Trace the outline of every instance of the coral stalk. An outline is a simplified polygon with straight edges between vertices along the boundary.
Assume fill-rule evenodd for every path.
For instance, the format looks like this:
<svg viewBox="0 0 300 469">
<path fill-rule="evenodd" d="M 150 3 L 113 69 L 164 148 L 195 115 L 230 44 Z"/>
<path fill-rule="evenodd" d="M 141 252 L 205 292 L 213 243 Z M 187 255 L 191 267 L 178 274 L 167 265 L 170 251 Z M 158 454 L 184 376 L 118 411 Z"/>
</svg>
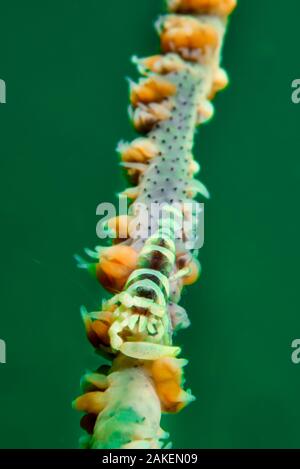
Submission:
<svg viewBox="0 0 300 469">
<path fill-rule="evenodd" d="M 137 83 L 130 83 L 131 116 L 135 130 L 144 135 L 129 143 L 121 142 L 118 147 L 122 164 L 132 185 L 120 195 L 131 200 L 128 216 L 121 216 L 110 220 L 105 228 L 114 234 L 115 241 L 111 247 L 97 247 L 95 252 L 87 251 L 97 262 L 87 263 L 79 258 L 80 266 L 92 271 L 105 288 L 115 295 L 104 302 L 100 311 L 89 313 L 83 308 L 82 313 L 88 337 L 93 346 L 111 360 L 111 366 L 86 374 L 82 381 L 83 395 L 74 401 L 74 407 L 86 413 L 80 424 L 89 433 L 82 441 L 82 446 L 95 449 L 106 448 L 162 448 L 168 436 L 160 427 L 161 412 L 176 413 L 194 399 L 189 390 L 183 390 L 183 368 L 188 361 L 177 358 L 181 350 L 173 344 L 174 333 L 190 325 L 186 311 L 178 305 L 183 287 L 196 281 L 200 273 L 193 227 L 200 209 L 195 197 L 209 197 L 207 188 L 194 177 L 200 169 L 192 154 L 195 128 L 213 117 L 212 98 L 229 83 L 226 72 L 220 68 L 221 51 L 228 17 L 235 7 L 235 0 L 168 0 L 167 5 L 170 13 L 158 19 L 156 27 L 161 39 L 162 54 L 142 59 L 133 58 L 143 78 Z"/>
</svg>

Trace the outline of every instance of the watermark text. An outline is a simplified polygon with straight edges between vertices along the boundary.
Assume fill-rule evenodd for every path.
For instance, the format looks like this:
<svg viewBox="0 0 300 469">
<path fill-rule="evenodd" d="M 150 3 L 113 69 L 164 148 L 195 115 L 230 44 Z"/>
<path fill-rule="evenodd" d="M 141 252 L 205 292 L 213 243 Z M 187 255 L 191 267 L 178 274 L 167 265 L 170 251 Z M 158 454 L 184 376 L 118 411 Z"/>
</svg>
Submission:
<svg viewBox="0 0 300 469">
<path fill-rule="evenodd" d="M 100 218 L 96 226 L 96 234 L 99 239 L 107 239 L 107 238 L 124 240 L 128 239 L 145 241 L 157 232 L 158 228 L 166 227 L 170 222 L 174 228 L 175 240 L 181 241 L 187 249 L 199 249 L 203 247 L 204 241 L 204 204 L 193 201 L 187 202 L 179 202 L 171 204 L 161 203 L 135 203 L 131 207 L 126 198 L 119 198 L 118 212 L 113 204 L 109 203 L 102 203 L 97 206 L 96 213 Z M 165 211 L 166 206 L 171 207 L 171 211 Z M 118 217 L 119 221 L 115 221 Z"/>
<path fill-rule="evenodd" d="M 300 102 L 300 78 L 298 79 L 294 79 L 291 85 L 291 86 L 293 90 L 291 97 L 292 102 L 295 104 L 299 104 Z"/>
<path fill-rule="evenodd" d="M 5 364 L 6 362 L 6 342 L 4 340 L 0 339 L 0 364 Z"/>
<path fill-rule="evenodd" d="M 291 346 L 293 350 L 291 357 L 292 363 L 297 365 L 300 364 L 300 339 L 294 339 L 292 342 Z"/>
<path fill-rule="evenodd" d="M 6 84 L 4 80 L 2 79 L 0 79 L 0 104 L 5 104 L 6 102 Z"/>
</svg>

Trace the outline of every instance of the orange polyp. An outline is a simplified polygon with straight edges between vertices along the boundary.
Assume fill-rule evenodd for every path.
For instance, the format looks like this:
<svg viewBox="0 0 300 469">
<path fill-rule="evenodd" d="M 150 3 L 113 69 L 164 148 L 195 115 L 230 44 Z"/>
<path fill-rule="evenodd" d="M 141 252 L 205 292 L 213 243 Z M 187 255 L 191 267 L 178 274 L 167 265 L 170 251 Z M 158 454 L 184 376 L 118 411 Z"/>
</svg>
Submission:
<svg viewBox="0 0 300 469">
<path fill-rule="evenodd" d="M 219 69 L 216 73 L 214 77 L 214 78 L 211 91 L 208 97 L 209 100 L 212 100 L 218 92 L 222 90 L 228 86 L 228 77 L 225 71 L 221 69 Z"/>
<path fill-rule="evenodd" d="M 181 369 L 176 363 L 176 359 L 166 357 L 160 359 L 153 362 L 152 369 L 152 373 L 154 380 L 158 381 L 162 381 L 168 379 L 172 379 L 176 378 L 179 382 L 181 378 Z"/>
<path fill-rule="evenodd" d="M 121 157 L 124 162 L 131 162 L 146 163 L 157 154 L 157 149 L 155 145 L 149 139 L 145 138 L 141 138 L 135 140 L 129 145 L 123 147 L 123 149 L 120 144 Z"/>
<path fill-rule="evenodd" d="M 175 56 L 171 56 L 155 55 L 141 60 L 141 64 L 149 70 L 155 73 L 166 74 L 174 72 L 178 72 L 184 68 L 185 64 L 181 61 L 179 57 Z"/>
<path fill-rule="evenodd" d="M 162 47 L 165 52 L 177 51 L 179 52 L 183 49 L 198 49 L 205 52 L 208 47 L 217 48 L 219 41 L 219 36 L 217 30 L 212 25 L 205 23 L 201 23 L 193 18 L 177 17 L 171 17 L 166 21 L 164 29 L 161 34 L 161 43 Z"/>
<path fill-rule="evenodd" d="M 168 102 L 169 101 L 165 101 L 161 103 L 155 103 L 153 102 L 147 105 L 140 103 L 136 109 L 133 115 L 133 122 L 135 127 L 138 132 L 144 133 L 148 132 L 152 129 L 154 125 L 161 121 L 168 119 L 170 116 L 170 106 Z"/>
<path fill-rule="evenodd" d="M 110 341 L 109 342 L 108 332 L 110 325 L 104 323 L 104 322 L 97 320 L 92 323 L 92 328 L 93 330 L 99 338 L 104 345 L 109 345 Z"/>
<path fill-rule="evenodd" d="M 133 106 L 137 106 L 139 102 L 140 103 L 148 104 L 154 102 L 160 102 L 176 93 L 176 86 L 172 83 L 167 80 L 157 77 L 152 77 L 147 80 L 137 85 L 133 86 L 131 93 L 131 102 Z"/>
<path fill-rule="evenodd" d="M 227 16 L 232 13 L 235 8 L 237 4 L 236 0 L 175 0 L 171 0 L 171 11 L 175 11 L 185 13 L 213 14 L 223 16 Z M 172 6 L 173 2 L 173 8 Z"/>
<path fill-rule="evenodd" d="M 185 403 L 182 398 L 183 392 L 180 386 L 176 382 L 172 381 L 165 381 L 157 384 L 156 389 L 162 404 L 162 408 L 164 412 L 175 413 L 182 409 L 184 407 Z"/>
<path fill-rule="evenodd" d="M 104 399 L 104 393 L 100 391 L 92 391 L 94 392 L 89 392 L 81 396 L 75 400 L 74 405 L 74 406 L 77 410 L 89 413 L 96 414 L 97 414 L 103 410 L 105 404 Z"/>
<path fill-rule="evenodd" d="M 125 162 L 139 162 L 144 163 L 145 159 L 145 157 L 137 148 L 133 147 L 128 147 L 122 154 L 122 160 Z"/>
<path fill-rule="evenodd" d="M 161 55 L 155 55 L 146 58 L 142 60 L 143 65 L 149 69 L 154 71 L 157 64 L 157 63 L 161 61 L 162 57 Z"/>
<path fill-rule="evenodd" d="M 101 256 L 96 268 L 97 277 L 101 284 L 108 290 L 114 292 L 122 290 L 129 276 L 137 266 L 138 254 L 132 247 L 123 245 L 115 245 L 104 250 L 101 254 Z"/>
<path fill-rule="evenodd" d="M 91 319 L 86 315 L 83 319 L 84 319 L 84 323 L 88 339 L 92 345 L 96 348 L 98 347 L 99 343 L 99 338 L 97 334 L 95 332 L 93 328 L 93 323 Z"/>
<path fill-rule="evenodd" d="M 183 285 L 186 286 L 194 284 L 198 279 L 200 274 L 200 266 L 199 262 L 195 259 L 193 259 L 188 266 L 190 270 L 190 271 L 187 275 L 183 277 L 182 282 L 183 280 Z"/>
<path fill-rule="evenodd" d="M 138 255 L 136 251 L 132 247 L 123 245 L 124 246 L 116 246 L 108 248 L 104 251 L 101 257 L 109 262 L 115 262 L 122 265 L 127 265 L 131 268 L 135 268 Z"/>
<path fill-rule="evenodd" d="M 176 412 L 184 406 L 184 399 L 181 398 L 185 395 L 181 387 L 182 375 L 182 370 L 176 359 L 168 357 L 165 357 L 153 362 L 151 369 L 151 374 L 153 378 L 156 388 L 158 394 L 162 404 L 163 410 L 169 412 Z"/>
</svg>

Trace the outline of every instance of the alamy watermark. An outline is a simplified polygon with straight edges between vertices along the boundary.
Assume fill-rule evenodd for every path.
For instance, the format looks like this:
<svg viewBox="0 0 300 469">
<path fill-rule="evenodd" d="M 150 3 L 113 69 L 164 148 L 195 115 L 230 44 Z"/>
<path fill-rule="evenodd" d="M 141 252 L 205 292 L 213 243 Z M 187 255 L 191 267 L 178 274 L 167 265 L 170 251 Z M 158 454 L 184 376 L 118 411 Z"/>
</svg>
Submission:
<svg viewBox="0 0 300 469">
<path fill-rule="evenodd" d="M 297 365 L 300 364 L 300 339 L 294 339 L 292 342 L 291 346 L 293 350 L 292 354 L 291 355 L 291 359 L 292 363 Z"/>
<path fill-rule="evenodd" d="M 0 339 L 0 364 L 5 364 L 6 362 L 6 342 L 4 340 Z"/>
<path fill-rule="evenodd" d="M 4 80 L 2 79 L 0 79 L 0 104 L 5 104 L 6 102 L 6 84 Z"/>
<path fill-rule="evenodd" d="M 174 229 L 175 240 L 181 241 L 186 249 L 191 250 L 198 250 L 204 245 L 204 204 L 193 201 L 185 202 L 178 202 L 170 204 L 154 202 L 148 204 L 136 202 L 130 207 L 126 197 L 120 197 L 119 202 L 118 212 L 113 204 L 109 203 L 103 203 L 99 204 L 96 210 L 96 214 L 101 217 L 96 226 L 96 233 L 99 239 L 108 239 L 106 238 L 125 240 L 129 238 L 136 240 L 140 240 L 145 241 L 157 231 L 159 227 L 166 227 L 170 222 Z M 119 224 L 118 229 L 112 229 L 111 223 L 109 223 L 117 217 L 122 217 L 123 222 Z"/>
<path fill-rule="evenodd" d="M 292 102 L 295 104 L 299 104 L 300 102 L 300 79 L 294 79 L 291 85 L 292 89 L 293 89 L 291 97 Z"/>
</svg>

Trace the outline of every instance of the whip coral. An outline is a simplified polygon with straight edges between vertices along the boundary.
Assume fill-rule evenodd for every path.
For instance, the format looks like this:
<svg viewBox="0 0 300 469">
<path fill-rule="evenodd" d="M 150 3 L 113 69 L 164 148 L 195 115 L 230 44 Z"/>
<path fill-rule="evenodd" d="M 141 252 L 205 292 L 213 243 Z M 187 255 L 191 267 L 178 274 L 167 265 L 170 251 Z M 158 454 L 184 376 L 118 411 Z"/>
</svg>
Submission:
<svg viewBox="0 0 300 469">
<path fill-rule="evenodd" d="M 160 428 L 161 412 L 176 413 L 194 399 L 190 391 L 184 388 L 183 368 L 188 362 L 180 357 L 181 349 L 173 343 L 175 332 L 188 327 L 190 323 L 186 311 L 178 305 L 183 287 L 194 283 L 200 275 L 200 265 L 196 258 L 197 252 L 190 227 L 196 217 L 200 204 L 194 200 L 197 196 L 204 198 L 210 197 L 206 187 L 195 177 L 200 168 L 192 153 L 195 128 L 212 117 L 214 110 L 211 101 L 217 92 L 226 87 L 228 80 L 226 72 L 220 68 L 221 50 L 228 17 L 235 7 L 235 0 L 168 0 L 168 13 L 158 19 L 156 26 L 161 42 L 162 54 L 134 60 L 142 77 L 137 83 L 130 82 L 130 114 L 134 127 L 142 136 L 129 143 L 121 142 L 117 149 L 124 169 L 132 185 L 119 195 L 130 199 L 129 214 L 110 219 L 106 228 L 114 233 L 113 246 L 99 247 L 87 253 L 94 259 L 88 263 L 78 257 L 79 265 L 90 270 L 105 288 L 114 295 L 103 303 L 99 311 L 89 312 L 82 307 L 82 315 L 88 338 L 95 349 L 109 360 L 111 364 L 85 374 L 81 382 L 82 395 L 74 401 L 74 407 L 84 413 L 81 424 L 88 434 L 81 439 L 82 447 L 95 449 L 108 448 L 166 448 L 169 435 Z M 160 209 L 153 211 L 153 205 Z"/>
</svg>

